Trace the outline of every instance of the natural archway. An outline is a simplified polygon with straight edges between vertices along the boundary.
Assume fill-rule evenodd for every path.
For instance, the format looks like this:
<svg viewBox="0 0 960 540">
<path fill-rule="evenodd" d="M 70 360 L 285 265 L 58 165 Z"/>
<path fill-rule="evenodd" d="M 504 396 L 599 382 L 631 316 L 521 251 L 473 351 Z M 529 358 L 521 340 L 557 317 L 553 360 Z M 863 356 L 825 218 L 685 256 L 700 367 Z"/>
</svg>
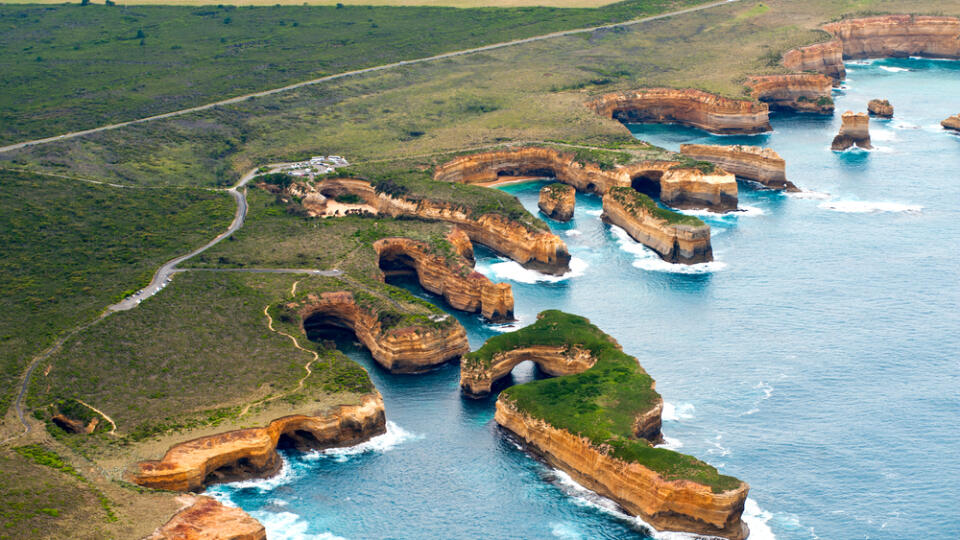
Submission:
<svg viewBox="0 0 960 540">
<path fill-rule="evenodd" d="M 631 187 L 637 191 L 655 199 L 659 199 L 661 195 L 661 182 L 664 172 L 657 170 L 651 170 L 649 171 L 644 171 L 639 174 L 635 175 L 631 178 Z"/>
</svg>

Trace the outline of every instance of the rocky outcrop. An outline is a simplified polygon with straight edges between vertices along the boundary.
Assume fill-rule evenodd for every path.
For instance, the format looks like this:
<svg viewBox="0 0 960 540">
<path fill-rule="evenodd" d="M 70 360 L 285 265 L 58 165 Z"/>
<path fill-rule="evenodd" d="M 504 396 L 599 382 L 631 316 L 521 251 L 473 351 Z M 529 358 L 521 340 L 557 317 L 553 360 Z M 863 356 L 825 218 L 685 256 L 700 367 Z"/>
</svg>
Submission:
<svg viewBox="0 0 960 540">
<path fill-rule="evenodd" d="M 191 496 L 183 495 L 181 500 L 186 506 L 176 514 L 165 524 L 157 529 L 144 540 L 267 540 L 265 527 L 241 509 L 226 506 L 211 497 L 203 496 Z"/>
<path fill-rule="evenodd" d="M 671 221 L 671 217 L 663 214 L 649 198 L 629 188 L 613 188 L 603 198 L 603 221 L 623 228 L 635 240 L 654 250 L 664 260 L 672 263 L 695 264 L 713 260 L 710 238 L 710 227 L 696 218 L 683 219 Z"/>
<path fill-rule="evenodd" d="M 485 276 L 473 270 L 473 264 L 458 253 L 434 254 L 426 243 L 405 238 L 386 238 L 374 242 L 373 247 L 379 256 L 381 269 L 388 273 L 400 273 L 413 272 L 424 289 L 442 296 L 455 309 L 470 312 L 480 312 L 487 320 L 498 322 L 513 320 L 513 299 L 511 286 L 506 283 L 494 283 Z M 459 240 L 450 241 L 451 245 L 462 244 L 463 240 L 470 241 L 462 231 L 454 230 L 447 237 L 463 236 Z"/>
<path fill-rule="evenodd" d="M 573 187 L 562 183 L 554 183 L 544 187 L 540 190 L 538 204 L 539 210 L 552 219 L 564 222 L 569 221 L 573 217 L 576 201 L 576 192 Z"/>
<path fill-rule="evenodd" d="M 791 50 L 783 55 L 783 64 L 788 68 L 798 71 L 812 71 L 822 73 L 837 82 L 847 77 L 843 61 L 844 44 L 839 40 L 835 39 L 824 43 L 820 43 Z"/>
<path fill-rule="evenodd" d="M 265 427 L 236 430 L 196 439 L 178 444 L 169 449 L 161 460 L 140 462 L 128 472 L 128 478 L 136 484 L 150 488 L 177 491 L 199 491 L 209 484 L 246 478 L 270 476 L 279 470 L 281 463 L 277 450 L 278 445 L 288 445 L 303 449 L 320 449 L 354 445 L 385 432 L 385 414 L 381 396 L 377 393 L 365 396 L 359 405 L 338 407 L 334 412 L 315 416 L 295 415 L 278 418 Z"/>
<path fill-rule="evenodd" d="M 658 530 L 684 531 L 696 534 L 717 536 L 738 540 L 746 538 L 749 532 L 741 517 L 749 488 L 745 482 L 735 489 L 715 493 L 710 487 L 688 480 L 667 480 L 654 471 L 636 462 L 627 462 L 614 457 L 609 450 L 595 445 L 589 440 L 530 416 L 520 411 L 509 401 L 501 397 L 496 403 L 495 422 L 517 436 L 532 450 L 549 464 L 567 473 L 578 483 L 615 501 L 629 513 L 640 517 Z"/>
<path fill-rule="evenodd" d="M 504 176 L 531 176 L 552 177 L 582 192 L 604 195 L 612 187 L 634 187 L 659 199 L 665 204 L 681 208 L 703 208 L 718 212 L 736 209 L 738 198 L 737 184 L 734 177 L 723 171 L 705 172 L 697 168 L 685 167 L 678 161 L 655 161 L 647 160 L 604 168 L 594 163 L 577 161 L 575 153 L 540 147 L 524 147 L 475 154 L 459 157 L 437 168 L 435 180 L 463 183 L 488 183 Z"/>
<path fill-rule="evenodd" d="M 684 90 L 663 88 L 654 88 L 605 95 L 589 104 L 599 114 L 627 123 L 676 123 L 695 127 L 717 134 L 751 134 L 772 130 L 769 121 L 769 110 L 766 104 L 753 101 L 731 99 L 698 90 L 688 89 Z"/>
<path fill-rule="evenodd" d="M 942 127 L 949 130 L 960 131 L 960 114 L 958 114 L 953 116 L 949 117 L 941 122 Z"/>
<path fill-rule="evenodd" d="M 842 42 L 843 59 L 852 59 L 917 56 L 935 58 L 960 59 L 960 19 L 954 17 L 932 16 L 889 15 L 873 17 L 844 20 L 824 25 L 822 28 Z"/>
<path fill-rule="evenodd" d="M 393 373 L 415 373 L 425 371 L 452 360 L 469 351 L 469 346 L 463 326 L 449 315 L 433 315 L 429 323 L 405 323 L 402 319 L 404 313 L 384 313 L 371 304 L 361 305 L 350 292 L 341 291 L 306 295 L 302 300 L 285 304 L 283 308 L 296 311 L 304 326 L 321 324 L 351 329 L 360 342 L 368 349 L 375 360 Z M 399 318 L 402 320 L 390 322 L 390 318 Z"/>
<path fill-rule="evenodd" d="M 99 418 L 94 417 L 86 424 L 79 420 L 70 418 L 61 413 L 53 416 L 51 420 L 53 423 L 68 433 L 81 434 L 89 434 L 93 433 L 99 423 Z"/>
<path fill-rule="evenodd" d="M 865 113 L 855 113 L 851 111 L 846 111 L 842 116 L 842 124 L 839 133 L 834 139 L 831 146 L 832 150 L 837 151 L 843 151 L 855 145 L 861 148 L 868 149 L 872 148 L 869 132 L 869 116 Z"/>
<path fill-rule="evenodd" d="M 834 110 L 834 104 L 831 95 L 833 80 L 825 75 L 809 73 L 796 73 L 798 74 L 757 76 L 750 77 L 747 82 L 753 98 L 768 104 L 771 110 L 786 110 L 824 114 L 832 114 Z"/>
<path fill-rule="evenodd" d="M 584 372 L 597 362 L 588 351 L 579 347 L 534 345 L 534 346 L 518 348 L 496 353 L 489 366 L 479 362 L 465 363 L 461 364 L 460 386 L 464 394 L 470 397 L 477 398 L 489 395 L 495 383 L 506 376 L 522 361 L 532 361 L 544 372 L 553 376 L 569 375 Z"/>
<path fill-rule="evenodd" d="M 868 102 L 868 113 L 873 116 L 884 118 L 892 118 L 895 110 L 888 100 L 873 99 Z"/>
<path fill-rule="evenodd" d="M 706 161 L 715 164 L 739 177 L 759 183 L 772 189 L 779 189 L 789 191 L 799 191 L 797 187 L 785 178 L 785 161 L 772 149 L 755 146 L 735 146 L 684 144 L 680 149 L 682 154 L 696 160 Z"/>
</svg>

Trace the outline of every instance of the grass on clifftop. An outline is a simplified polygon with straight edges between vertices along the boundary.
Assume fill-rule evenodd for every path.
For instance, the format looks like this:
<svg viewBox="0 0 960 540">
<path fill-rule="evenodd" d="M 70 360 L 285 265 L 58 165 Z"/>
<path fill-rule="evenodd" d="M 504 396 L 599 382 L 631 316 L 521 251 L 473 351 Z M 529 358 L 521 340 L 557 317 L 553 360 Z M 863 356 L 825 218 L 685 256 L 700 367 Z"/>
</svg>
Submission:
<svg viewBox="0 0 960 540">
<path fill-rule="evenodd" d="M 582 317 L 555 310 L 548 310 L 541 313 L 535 323 L 520 330 L 492 337 L 479 350 L 464 356 L 463 363 L 489 365 L 494 355 L 500 352 L 533 345 L 578 346 L 590 351 L 596 362 L 593 367 L 579 374 L 540 380 L 511 387 L 501 392 L 501 398 L 512 401 L 520 411 L 545 421 L 553 426 L 590 439 L 596 446 L 609 445 L 613 456 L 622 460 L 642 464 L 669 480 L 687 479 L 711 487 L 715 493 L 739 487 L 740 480 L 720 474 L 715 468 L 691 456 L 660 448 L 651 447 L 648 441 L 634 436 L 633 427 L 636 417 L 646 412 L 657 402 L 659 395 L 652 387 L 653 381 L 633 357 L 623 352 L 611 337 Z"/>
<path fill-rule="evenodd" d="M 623 206 L 626 210 L 635 216 L 645 212 L 674 225 L 684 225 L 696 227 L 706 225 L 703 221 L 696 217 L 687 215 L 658 206 L 655 201 L 648 196 L 632 188 L 631 187 L 612 187 L 607 194 Z"/>
</svg>

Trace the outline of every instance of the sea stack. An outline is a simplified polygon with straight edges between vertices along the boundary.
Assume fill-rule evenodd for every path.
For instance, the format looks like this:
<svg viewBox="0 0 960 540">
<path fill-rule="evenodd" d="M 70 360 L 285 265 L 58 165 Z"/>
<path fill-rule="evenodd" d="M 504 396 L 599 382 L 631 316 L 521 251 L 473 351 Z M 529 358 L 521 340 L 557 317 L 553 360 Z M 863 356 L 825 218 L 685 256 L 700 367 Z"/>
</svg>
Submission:
<svg viewBox="0 0 960 540">
<path fill-rule="evenodd" d="M 894 111 L 893 107 L 887 99 L 871 99 L 868 104 L 868 111 L 870 115 L 882 118 L 892 118 Z"/>
<path fill-rule="evenodd" d="M 946 129 L 957 131 L 960 131 L 960 113 L 947 118 L 940 123 Z"/>
<path fill-rule="evenodd" d="M 790 191 L 800 191 L 795 185 L 786 179 L 785 170 L 785 160 L 774 150 L 757 146 L 746 146 L 740 145 L 732 146 L 714 145 L 684 144 L 679 148 L 682 154 L 693 159 L 710 162 L 739 177 L 761 184 L 767 188 Z"/>
<path fill-rule="evenodd" d="M 539 209 L 547 216 L 557 221 L 565 222 L 571 220 L 574 212 L 576 191 L 572 186 L 562 183 L 552 183 L 540 189 L 538 205 Z"/>
<path fill-rule="evenodd" d="M 869 116 L 865 113 L 855 113 L 850 110 L 842 114 L 842 124 L 839 133 L 834 139 L 831 147 L 833 151 L 843 151 L 855 145 L 864 149 L 872 149 L 869 132 Z"/>
</svg>

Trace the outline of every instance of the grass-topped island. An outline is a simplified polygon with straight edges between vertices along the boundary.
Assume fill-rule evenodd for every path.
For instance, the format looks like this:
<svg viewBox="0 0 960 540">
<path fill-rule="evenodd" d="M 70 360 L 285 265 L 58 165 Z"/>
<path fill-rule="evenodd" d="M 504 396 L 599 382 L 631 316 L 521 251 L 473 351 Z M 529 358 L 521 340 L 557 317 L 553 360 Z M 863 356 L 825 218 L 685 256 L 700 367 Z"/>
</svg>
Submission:
<svg viewBox="0 0 960 540">
<path fill-rule="evenodd" d="M 496 403 L 496 422 L 522 440 L 529 448 L 553 466 L 563 470 L 581 484 L 617 502 L 632 515 L 639 516 L 655 528 L 742 539 L 749 533 L 741 518 L 749 486 L 736 478 L 720 474 L 715 468 L 691 456 L 653 446 L 661 440 L 661 415 L 663 403 L 651 376 L 644 371 L 635 358 L 623 352 L 619 344 L 585 318 L 555 310 L 542 311 L 535 323 L 523 329 L 491 338 L 480 349 L 462 357 L 461 386 L 466 394 L 475 397 L 489 393 L 494 383 L 522 361 L 531 360 L 550 375 L 564 375 L 514 386 L 502 391 Z"/>
</svg>

